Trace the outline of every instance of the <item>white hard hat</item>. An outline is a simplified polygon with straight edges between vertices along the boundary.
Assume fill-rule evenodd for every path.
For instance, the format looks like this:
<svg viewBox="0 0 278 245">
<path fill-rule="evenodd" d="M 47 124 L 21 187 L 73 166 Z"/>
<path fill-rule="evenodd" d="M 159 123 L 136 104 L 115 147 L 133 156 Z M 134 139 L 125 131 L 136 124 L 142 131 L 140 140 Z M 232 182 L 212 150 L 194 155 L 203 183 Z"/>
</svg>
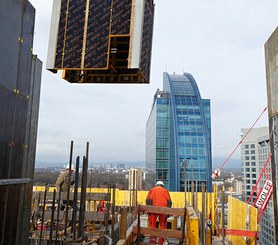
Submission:
<svg viewBox="0 0 278 245">
<path fill-rule="evenodd" d="M 164 186 L 164 183 L 161 181 L 157 181 L 156 186 L 160 185 L 163 186 Z"/>
<path fill-rule="evenodd" d="M 74 171 L 74 165 L 72 163 L 71 168 L 71 170 Z M 67 164 L 66 169 L 70 169 L 70 164 Z"/>
</svg>

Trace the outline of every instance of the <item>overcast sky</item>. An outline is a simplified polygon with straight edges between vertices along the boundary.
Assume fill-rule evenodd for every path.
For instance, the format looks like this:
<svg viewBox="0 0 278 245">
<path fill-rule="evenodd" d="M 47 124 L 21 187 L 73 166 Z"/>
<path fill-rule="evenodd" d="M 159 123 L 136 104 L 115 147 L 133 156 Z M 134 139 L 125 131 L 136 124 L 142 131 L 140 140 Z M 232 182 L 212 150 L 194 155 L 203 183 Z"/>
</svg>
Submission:
<svg viewBox="0 0 278 245">
<path fill-rule="evenodd" d="M 197 82 L 202 98 L 211 99 L 212 133 L 212 141 L 213 157 L 227 158 L 240 140 L 240 128 L 250 128 L 267 104 L 264 53 L 264 44 L 278 24 L 278 0 L 156 0 L 150 85 L 119 85 L 71 84 L 61 79 L 61 74 L 52 74 L 45 69 L 52 4 L 52 0 L 29 0 L 36 9 L 36 17 L 34 51 L 43 62 L 42 80 L 37 149 L 37 161 L 50 162 L 67 162 L 69 158 L 69 152 L 70 140 L 74 141 L 74 155 L 84 156 L 86 143 L 90 141 L 90 162 L 119 161 L 145 161 L 145 127 L 151 108 L 154 93 L 158 88 L 162 89 L 163 72 L 181 74 L 185 72 L 191 73 Z M 266 113 L 256 126 L 267 126 L 268 121 Z M 232 158 L 239 158 L 239 149 Z"/>
</svg>

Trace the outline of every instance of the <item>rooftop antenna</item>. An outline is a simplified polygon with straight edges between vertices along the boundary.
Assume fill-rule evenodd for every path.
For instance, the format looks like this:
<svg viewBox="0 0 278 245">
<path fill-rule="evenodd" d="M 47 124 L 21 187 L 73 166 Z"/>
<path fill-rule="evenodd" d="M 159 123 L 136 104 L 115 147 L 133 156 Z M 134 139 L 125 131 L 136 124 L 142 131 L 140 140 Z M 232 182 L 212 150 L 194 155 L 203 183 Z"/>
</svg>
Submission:
<svg viewBox="0 0 278 245">
<path fill-rule="evenodd" d="M 184 74 L 185 73 L 184 70 L 184 59 L 182 59 L 182 73 Z"/>
</svg>

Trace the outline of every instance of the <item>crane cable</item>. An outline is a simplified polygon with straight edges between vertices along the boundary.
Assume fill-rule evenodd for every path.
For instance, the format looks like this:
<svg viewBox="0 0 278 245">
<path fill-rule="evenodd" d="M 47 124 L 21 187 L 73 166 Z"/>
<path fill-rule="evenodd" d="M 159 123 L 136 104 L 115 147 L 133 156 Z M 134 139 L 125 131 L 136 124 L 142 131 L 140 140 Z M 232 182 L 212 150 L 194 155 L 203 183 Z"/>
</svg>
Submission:
<svg viewBox="0 0 278 245">
<path fill-rule="evenodd" d="M 237 149 L 242 143 L 249 133 L 253 128 L 262 116 L 267 109 L 268 107 L 266 106 L 262 112 L 253 124 L 244 135 L 238 144 L 230 154 L 225 161 L 224 161 L 219 169 L 216 169 L 212 175 L 212 179 L 213 178 L 215 179 L 219 177 L 221 169 L 222 169 L 234 153 Z"/>
</svg>

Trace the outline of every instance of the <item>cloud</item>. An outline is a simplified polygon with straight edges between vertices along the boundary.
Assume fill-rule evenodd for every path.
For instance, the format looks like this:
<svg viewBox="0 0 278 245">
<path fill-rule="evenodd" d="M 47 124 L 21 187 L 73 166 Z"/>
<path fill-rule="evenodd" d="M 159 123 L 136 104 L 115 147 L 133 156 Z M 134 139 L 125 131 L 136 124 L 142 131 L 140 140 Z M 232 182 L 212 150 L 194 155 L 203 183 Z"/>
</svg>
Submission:
<svg viewBox="0 0 278 245">
<path fill-rule="evenodd" d="M 157 88 L 162 89 L 162 82 L 163 72 L 182 74 L 184 72 L 190 72 L 197 81 L 202 97 L 211 99 L 213 156 L 225 158 L 240 140 L 239 129 L 251 126 L 266 105 L 266 88 L 264 60 L 264 44 L 277 25 L 278 21 L 278 2 L 273 0 L 264 1 L 258 0 L 231 0 L 227 1 L 219 0 L 184 0 L 156 1 L 151 74 L 151 83 L 147 85 L 115 85 L 71 84 L 61 79 L 60 74 L 55 75 L 45 70 L 52 3 L 47 0 L 31 0 L 36 10 L 36 23 L 35 30 L 34 51 L 44 63 L 41 96 L 37 156 L 38 160 L 68 160 L 70 139 L 75 141 L 76 153 L 82 155 L 87 141 L 91 143 L 91 157 L 96 161 L 112 161 L 116 160 L 141 161 L 145 159 L 145 127 L 151 108 L 153 96 Z M 257 126 L 264 126 L 268 124 L 266 115 Z"/>
</svg>

